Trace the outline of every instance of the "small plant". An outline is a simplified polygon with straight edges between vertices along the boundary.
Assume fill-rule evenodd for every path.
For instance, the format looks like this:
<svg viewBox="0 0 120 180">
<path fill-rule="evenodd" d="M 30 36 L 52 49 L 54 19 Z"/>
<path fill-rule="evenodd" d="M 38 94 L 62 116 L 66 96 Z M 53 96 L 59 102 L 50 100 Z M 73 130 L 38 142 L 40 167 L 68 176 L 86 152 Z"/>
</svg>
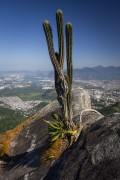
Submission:
<svg viewBox="0 0 120 180">
<path fill-rule="evenodd" d="M 77 130 L 67 130 L 63 123 L 64 119 L 63 119 L 56 114 L 53 114 L 53 116 L 55 120 L 55 121 L 52 122 L 47 120 L 43 120 L 48 124 L 49 124 L 49 133 L 51 142 L 55 141 L 56 139 L 61 138 L 63 139 L 69 137 L 67 136 L 75 135 L 77 132 Z"/>
</svg>

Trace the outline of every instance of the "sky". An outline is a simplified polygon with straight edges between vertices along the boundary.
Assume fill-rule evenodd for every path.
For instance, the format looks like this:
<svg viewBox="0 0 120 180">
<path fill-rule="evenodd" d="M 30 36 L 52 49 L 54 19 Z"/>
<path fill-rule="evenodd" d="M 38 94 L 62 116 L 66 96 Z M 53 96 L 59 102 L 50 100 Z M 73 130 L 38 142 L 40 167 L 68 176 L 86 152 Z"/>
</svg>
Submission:
<svg viewBox="0 0 120 180">
<path fill-rule="evenodd" d="M 48 20 L 51 25 L 53 34 L 55 51 L 59 50 L 58 49 L 58 43 L 57 36 L 56 21 L 55 14 L 58 9 L 62 9 L 64 16 L 64 26 L 69 20 L 73 26 L 73 67 L 75 68 L 92 67 L 100 65 L 105 66 L 120 66 L 120 0 L 0 0 L 0 71 L 9 70 L 30 70 L 34 71 L 38 70 L 42 71 L 53 70 L 53 67 L 50 60 L 45 36 L 42 25 L 44 20 Z"/>
</svg>

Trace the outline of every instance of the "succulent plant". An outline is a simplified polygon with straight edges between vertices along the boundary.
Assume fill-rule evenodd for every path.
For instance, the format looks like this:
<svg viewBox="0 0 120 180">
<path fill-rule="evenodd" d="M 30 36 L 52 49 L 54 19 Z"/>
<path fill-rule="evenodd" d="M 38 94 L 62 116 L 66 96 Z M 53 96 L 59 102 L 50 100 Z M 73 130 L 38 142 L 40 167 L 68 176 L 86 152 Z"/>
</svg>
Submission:
<svg viewBox="0 0 120 180">
<path fill-rule="evenodd" d="M 67 67 L 67 71 L 65 74 L 63 70 L 64 62 L 64 40 L 63 21 L 63 14 L 61 10 L 58 10 L 56 13 L 56 18 L 58 37 L 58 52 L 55 52 L 53 42 L 52 28 L 47 20 L 44 21 L 43 26 L 46 37 L 48 48 L 49 53 L 51 61 L 53 65 L 55 74 L 55 88 L 58 96 L 57 97 L 59 103 L 61 107 L 62 115 L 64 120 L 63 123 L 65 127 L 69 130 L 73 130 L 74 125 L 72 115 L 72 92 L 71 94 L 72 88 L 72 75 L 73 71 L 72 58 L 72 25 L 69 21 L 66 25 L 65 31 L 66 37 L 66 55 Z"/>
</svg>

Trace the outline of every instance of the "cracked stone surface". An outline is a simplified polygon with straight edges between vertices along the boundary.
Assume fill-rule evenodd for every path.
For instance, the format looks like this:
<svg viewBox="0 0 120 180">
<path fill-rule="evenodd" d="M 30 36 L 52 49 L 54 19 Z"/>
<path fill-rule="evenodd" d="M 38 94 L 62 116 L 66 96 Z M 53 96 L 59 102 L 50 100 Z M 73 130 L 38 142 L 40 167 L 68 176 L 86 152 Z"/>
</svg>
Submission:
<svg viewBox="0 0 120 180">
<path fill-rule="evenodd" d="M 55 180 L 59 179 L 62 180 L 62 179 L 66 180 L 70 179 L 71 180 L 105 180 L 119 180 L 120 178 L 120 114 L 114 114 L 107 117 L 105 117 L 93 123 L 85 128 L 83 134 L 79 138 L 75 144 L 63 154 L 59 160 L 51 167 L 48 173 L 45 178 L 45 180 Z"/>
<path fill-rule="evenodd" d="M 48 127 L 44 120 L 53 120 L 51 113 L 53 112 L 60 113 L 59 105 L 57 107 L 55 101 L 41 110 L 36 118 L 24 127 L 20 133 L 11 141 L 10 145 L 12 154 L 11 157 L 6 158 L 6 163 L 0 162 L 0 180 L 43 180 L 41 179 L 49 180 L 98 180 L 120 180 L 120 113 L 113 114 L 107 117 L 101 116 L 93 112 L 86 112 L 83 116 L 83 122 L 84 128 L 82 133 L 76 142 L 69 148 L 55 161 L 47 165 L 40 162 L 40 158 L 46 147 L 48 143 Z M 76 122 L 79 123 L 79 115 L 75 116 Z"/>
</svg>

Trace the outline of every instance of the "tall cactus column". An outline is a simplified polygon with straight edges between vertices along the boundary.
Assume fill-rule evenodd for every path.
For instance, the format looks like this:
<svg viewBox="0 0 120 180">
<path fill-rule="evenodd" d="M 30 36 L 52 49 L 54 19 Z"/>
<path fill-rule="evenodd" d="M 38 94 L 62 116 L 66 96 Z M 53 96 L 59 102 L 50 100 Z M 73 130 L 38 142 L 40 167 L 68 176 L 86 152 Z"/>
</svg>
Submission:
<svg viewBox="0 0 120 180">
<path fill-rule="evenodd" d="M 58 35 L 58 43 L 59 51 L 58 53 L 54 51 L 53 41 L 52 30 L 50 25 L 48 21 L 45 20 L 43 24 L 43 27 L 45 32 L 48 48 L 49 53 L 51 61 L 53 65 L 55 73 L 55 87 L 58 97 L 57 97 L 59 104 L 60 104 L 63 117 L 63 122 L 66 128 L 69 129 L 73 129 L 74 125 L 72 115 L 72 92 L 71 94 L 72 86 L 72 73 L 73 69 L 72 60 L 72 27 L 71 23 L 68 22 L 66 25 L 66 51 L 67 69 L 67 73 L 64 73 L 63 69 L 64 61 L 64 40 L 63 21 L 63 14 L 61 10 L 58 10 L 56 14 L 57 29 Z"/>
<path fill-rule="evenodd" d="M 66 25 L 66 52 L 67 66 L 67 70 L 68 82 L 69 90 L 67 96 L 67 101 L 69 113 L 70 123 L 70 124 L 74 123 L 72 121 L 72 95 L 71 90 L 72 92 L 72 80 L 73 72 L 72 57 L 72 24 L 68 22 Z"/>
</svg>

